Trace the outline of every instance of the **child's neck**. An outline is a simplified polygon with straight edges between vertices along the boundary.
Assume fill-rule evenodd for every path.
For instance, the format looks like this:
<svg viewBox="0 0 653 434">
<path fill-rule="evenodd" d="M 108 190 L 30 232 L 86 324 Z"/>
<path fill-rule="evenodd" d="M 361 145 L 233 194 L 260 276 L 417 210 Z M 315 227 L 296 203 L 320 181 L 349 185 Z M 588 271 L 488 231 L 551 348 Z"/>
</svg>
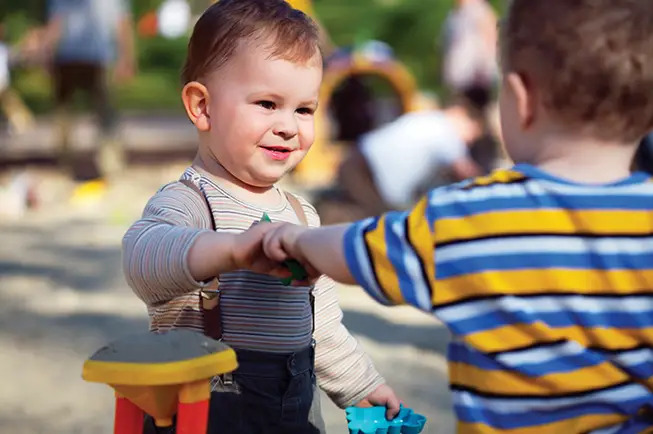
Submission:
<svg viewBox="0 0 653 434">
<path fill-rule="evenodd" d="M 529 162 L 550 174 L 573 182 L 589 184 L 605 184 L 621 180 L 630 176 L 633 159 L 637 143 L 623 143 L 615 141 L 608 141 L 582 136 L 574 136 L 562 134 L 546 134 L 528 144 L 534 148 L 540 150 Z"/>
<path fill-rule="evenodd" d="M 209 155 L 204 155 L 200 150 L 192 162 L 193 166 L 211 179 L 224 190 L 235 197 L 245 202 L 263 207 L 274 207 L 283 202 L 277 190 L 273 185 L 262 187 L 253 186 L 243 182 L 234 176 L 227 170 L 213 157 Z"/>
</svg>

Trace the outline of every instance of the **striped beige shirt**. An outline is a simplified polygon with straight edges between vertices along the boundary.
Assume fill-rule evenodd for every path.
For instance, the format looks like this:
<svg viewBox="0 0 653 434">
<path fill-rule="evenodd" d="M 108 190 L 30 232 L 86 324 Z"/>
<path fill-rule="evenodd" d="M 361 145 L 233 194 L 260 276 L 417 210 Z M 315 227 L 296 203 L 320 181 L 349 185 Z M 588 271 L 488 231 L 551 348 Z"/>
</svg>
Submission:
<svg viewBox="0 0 653 434">
<path fill-rule="evenodd" d="M 321 277 L 313 288 L 284 287 L 277 279 L 244 270 L 219 275 L 224 342 L 235 348 L 271 352 L 286 353 L 305 348 L 311 341 L 312 319 L 309 291 L 315 296 L 316 373 L 319 385 L 337 405 L 344 407 L 358 402 L 384 381 L 360 346 L 343 325 L 334 282 L 326 277 Z M 190 274 L 187 262 L 189 249 L 198 235 L 210 229 L 212 223 L 203 199 L 194 191 L 180 182 L 173 182 L 161 188 L 146 205 L 142 218 L 132 225 L 123 239 L 124 270 L 129 285 L 148 307 L 151 331 L 162 331 L 178 327 L 202 330 L 202 321 L 198 293 L 203 284 L 194 280 Z M 217 231 L 235 233 L 245 231 L 266 212 L 273 221 L 298 223 L 299 219 L 283 193 L 279 190 L 281 206 L 267 209 L 237 199 L 208 178 L 202 176 L 191 167 L 182 175 L 199 186 L 210 203 Z M 319 218 L 314 208 L 298 196 L 310 226 L 319 226 Z"/>
</svg>

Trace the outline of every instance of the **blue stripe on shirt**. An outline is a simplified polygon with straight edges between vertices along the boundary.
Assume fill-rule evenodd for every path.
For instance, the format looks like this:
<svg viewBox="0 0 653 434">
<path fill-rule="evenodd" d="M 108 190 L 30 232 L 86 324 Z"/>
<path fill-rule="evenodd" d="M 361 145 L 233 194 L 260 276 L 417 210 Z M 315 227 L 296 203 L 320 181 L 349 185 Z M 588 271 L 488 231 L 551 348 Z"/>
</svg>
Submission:
<svg viewBox="0 0 653 434">
<path fill-rule="evenodd" d="M 490 255 L 479 257 L 470 257 L 448 261 L 443 263 L 438 263 L 436 274 L 438 279 L 444 279 L 461 275 L 493 270 L 523 270 L 545 268 L 585 269 L 592 270 L 649 270 L 653 264 L 653 254 L 640 254 L 626 255 L 622 253 L 614 254 L 609 254 L 589 252 L 585 253 L 567 253 L 529 252 L 529 253 Z"/>
</svg>

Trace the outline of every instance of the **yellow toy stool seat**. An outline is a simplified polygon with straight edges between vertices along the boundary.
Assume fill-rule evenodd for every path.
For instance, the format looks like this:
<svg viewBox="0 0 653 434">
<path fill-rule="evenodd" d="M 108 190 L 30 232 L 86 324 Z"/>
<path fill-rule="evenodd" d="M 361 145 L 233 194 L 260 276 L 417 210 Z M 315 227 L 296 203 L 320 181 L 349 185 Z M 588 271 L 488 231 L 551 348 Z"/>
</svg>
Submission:
<svg viewBox="0 0 653 434">
<path fill-rule="evenodd" d="M 210 380 L 215 376 L 230 372 L 237 368 L 236 354 L 231 348 L 198 332 L 179 329 L 160 334 L 144 333 L 130 336 L 111 343 L 99 350 L 84 363 L 82 376 L 85 381 L 109 384 L 116 392 L 116 408 L 114 434 L 142 434 L 144 413 L 151 415 L 159 427 L 171 426 L 175 412 L 177 416 L 177 434 L 206 434 L 210 393 Z"/>
</svg>

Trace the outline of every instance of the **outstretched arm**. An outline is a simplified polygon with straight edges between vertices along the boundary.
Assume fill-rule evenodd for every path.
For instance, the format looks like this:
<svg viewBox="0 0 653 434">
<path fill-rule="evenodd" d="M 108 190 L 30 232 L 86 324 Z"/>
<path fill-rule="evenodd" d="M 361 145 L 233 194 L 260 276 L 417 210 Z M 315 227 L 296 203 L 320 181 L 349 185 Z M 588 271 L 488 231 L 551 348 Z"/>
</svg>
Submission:
<svg viewBox="0 0 653 434">
<path fill-rule="evenodd" d="M 273 227 L 265 225 L 256 225 L 248 231 L 239 234 L 217 233 L 211 229 L 211 223 L 206 206 L 197 194 L 181 183 L 175 183 L 168 186 L 154 196 L 147 205 L 141 218 L 130 227 L 123 239 L 123 268 L 127 281 L 136 294 L 149 305 L 169 300 L 196 290 L 209 280 L 224 272 L 246 268 L 256 272 L 285 276 L 288 272 L 281 269 L 279 265 L 268 260 L 262 253 L 262 238 L 264 233 Z"/>
<path fill-rule="evenodd" d="M 371 218 L 348 225 L 328 226 L 317 229 L 310 229 L 289 225 L 281 226 L 265 235 L 264 250 L 267 256 L 276 261 L 294 258 L 314 269 L 313 275 L 325 274 L 342 283 L 357 283 L 376 300 L 383 304 L 409 304 L 431 313 L 435 280 L 435 265 L 433 223 L 434 214 L 429 205 L 431 197 L 426 196 L 410 212 L 390 212 L 376 218 Z"/>
<path fill-rule="evenodd" d="M 327 226 L 314 229 L 309 229 L 303 226 L 289 225 L 280 226 L 274 231 L 267 233 L 265 244 L 265 252 L 269 258 L 280 262 L 290 258 L 295 259 L 317 270 L 317 275 L 325 274 L 337 281 L 342 283 L 355 284 L 355 280 L 349 271 L 344 254 L 344 236 L 350 225 Z"/>
</svg>

